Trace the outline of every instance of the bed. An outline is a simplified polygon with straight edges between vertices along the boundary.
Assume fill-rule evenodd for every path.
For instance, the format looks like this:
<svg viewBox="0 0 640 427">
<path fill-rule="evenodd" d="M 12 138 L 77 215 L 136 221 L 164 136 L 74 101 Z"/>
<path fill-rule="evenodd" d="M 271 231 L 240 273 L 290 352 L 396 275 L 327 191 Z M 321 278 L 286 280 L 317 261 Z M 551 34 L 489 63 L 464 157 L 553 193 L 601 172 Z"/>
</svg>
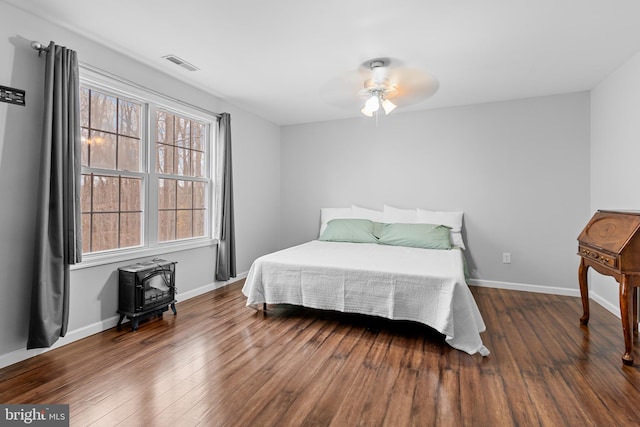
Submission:
<svg viewBox="0 0 640 427">
<path fill-rule="evenodd" d="M 489 351 L 483 344 L 480 335 L 485 329 L 485 324 L 466 282 L 463 249 L 451 244 L 450 227 L 439 225 L 424 226 L 417 224 L 380 222 L 364 218 L 329 219 L 324 215 L 326 221 L 321 226 L 322 231 L 318 239 L 260 257 L 252 264 L 242 290 L 247 299 L 247 305 L 257 309 L 266 304 L 291 304 L 311 308 L 384 317 L 388 319 L 415 321 L 426 325 L 445 335 L 445 341 L 454 348 L 473 354 L 489 355 Z"/>
</svg>

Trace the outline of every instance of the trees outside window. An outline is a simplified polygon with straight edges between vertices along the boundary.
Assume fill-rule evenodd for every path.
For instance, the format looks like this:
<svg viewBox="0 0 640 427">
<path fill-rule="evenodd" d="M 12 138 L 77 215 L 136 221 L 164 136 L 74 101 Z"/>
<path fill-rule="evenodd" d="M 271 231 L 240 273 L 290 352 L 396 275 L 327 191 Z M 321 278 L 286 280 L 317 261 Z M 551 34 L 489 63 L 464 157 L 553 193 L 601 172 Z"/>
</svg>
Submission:
<svg viewBox="0 0 640 427">
<path fill-rule="evenodd" d="M 205 239 L 211 236 L 211 196 L 212 182 L 211 163 L 212 131 L 216 119 L 212 117 L 196 117 L 180 111 L 179 106 L 167 105 L 83 82 L 80 92 L 82 143 L 82 163 L 81 192 L 83 247 L 83 254 L 95 254 L 124 249 L 141 248 L 193 239 Z"/>
</svg>

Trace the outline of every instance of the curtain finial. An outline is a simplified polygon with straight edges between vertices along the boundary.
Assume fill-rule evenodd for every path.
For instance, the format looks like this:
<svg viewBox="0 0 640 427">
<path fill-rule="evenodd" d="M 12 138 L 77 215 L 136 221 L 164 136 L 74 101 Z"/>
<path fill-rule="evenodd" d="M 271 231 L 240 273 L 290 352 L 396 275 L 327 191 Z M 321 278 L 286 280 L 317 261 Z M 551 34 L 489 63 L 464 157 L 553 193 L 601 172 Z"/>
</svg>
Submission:
<svg viewBox="0 0 640 427">
<path fill-rule="evenodd" d="M 38 56 L 40 57 L 43 51 L 46 52 L 50 51 L 49 50 L 49 48 L 42 45 L 40 42 L 36 41 L 32 41 L 31 44 L 31 46 L 33 49 L 38 51 Z"/>
</svg>

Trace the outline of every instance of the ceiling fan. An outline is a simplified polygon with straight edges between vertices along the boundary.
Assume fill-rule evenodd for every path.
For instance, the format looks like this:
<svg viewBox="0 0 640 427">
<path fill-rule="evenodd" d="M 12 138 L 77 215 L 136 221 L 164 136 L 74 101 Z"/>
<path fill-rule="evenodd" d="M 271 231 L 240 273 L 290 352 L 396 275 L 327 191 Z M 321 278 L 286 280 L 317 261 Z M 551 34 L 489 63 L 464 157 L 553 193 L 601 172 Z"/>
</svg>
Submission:
<svg viewBox="0 0 640 427">
<path fill-rule="evenodd" d="M 324 88 L 325 97 L 329 103 L 349 108 L 361 106 L 361 111 L 365 116 L 370 117 L 379 113 L 380 109 L 386 114 L 391 113 L 397 106 L 406 106 L 420 102 L 431 96 L 437 91 L 439 84 L 436 78 L 425 71 L 415 68 L 403 67 L 400 61 L 389 58 L 376 58 L 364 62 L 358 69 L 344 74 L 330 81 Z"/>
</svg>

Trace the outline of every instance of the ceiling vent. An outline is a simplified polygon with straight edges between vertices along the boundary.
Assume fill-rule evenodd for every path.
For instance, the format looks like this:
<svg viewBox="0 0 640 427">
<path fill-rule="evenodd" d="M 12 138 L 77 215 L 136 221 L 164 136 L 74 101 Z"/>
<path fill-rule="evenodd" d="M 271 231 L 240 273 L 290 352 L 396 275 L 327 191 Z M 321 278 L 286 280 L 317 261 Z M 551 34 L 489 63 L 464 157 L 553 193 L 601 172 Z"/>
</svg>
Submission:
<svg viewBox="0 0 640 427">
<path fill-rule="evenodd" d="M 163 58 L 186 69 L 190 71 L 195 71 L 200 69 L 184 60 L 173 54 L 163 56 Z"/>
</svg>

